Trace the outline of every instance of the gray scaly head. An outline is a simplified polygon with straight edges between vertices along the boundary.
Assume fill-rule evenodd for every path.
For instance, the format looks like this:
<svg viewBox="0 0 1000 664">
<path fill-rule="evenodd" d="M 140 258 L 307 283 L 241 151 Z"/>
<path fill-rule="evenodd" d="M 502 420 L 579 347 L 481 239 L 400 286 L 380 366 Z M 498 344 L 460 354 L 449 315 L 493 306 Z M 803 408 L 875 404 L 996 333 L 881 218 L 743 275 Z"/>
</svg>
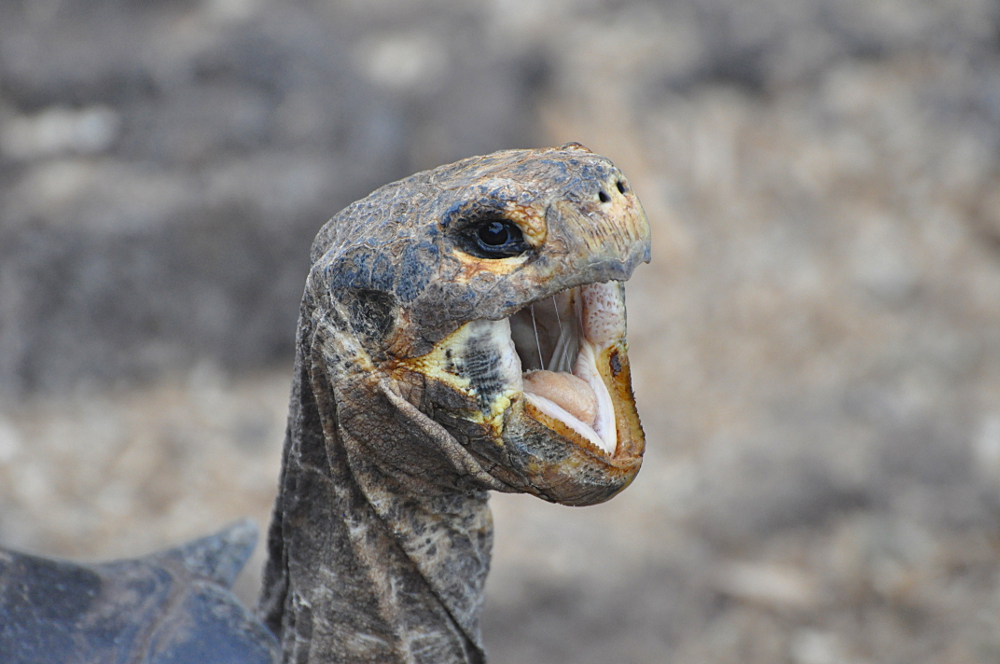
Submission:
<svg viewBox="0 0 1000 664">
<path fill-rule="evenodd" d="M 481 662 L 484 658 L 478 623 L 493 537 L 486 491 L 526 492 L 560 504 L 589 505 L 609 499 L 635 479 L 645 447 L 632 395 L 625 332 L 624 283 L 639 262 L 649 261 L 649 230 L 645 215 L 626 178 L 611 162 L 574 143 L 557 149 L 506 151 L 453 163 L 385 186 L 340 212 L 317 235 L 299 321 L 297 361 L 281 481 L 269 538 L 269 554 L 260 609 L 263 620 L 280 638 L 288 662 Z"/>
</svg>

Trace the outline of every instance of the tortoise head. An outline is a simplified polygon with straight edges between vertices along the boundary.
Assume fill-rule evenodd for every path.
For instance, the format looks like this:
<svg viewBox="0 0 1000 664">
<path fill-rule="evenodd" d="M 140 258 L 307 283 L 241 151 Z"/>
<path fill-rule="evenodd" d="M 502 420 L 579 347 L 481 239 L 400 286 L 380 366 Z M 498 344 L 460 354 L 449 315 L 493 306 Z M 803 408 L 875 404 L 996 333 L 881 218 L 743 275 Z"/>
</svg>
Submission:
<svg viewBox="0 0 1000 664">
<path fill-rule="evenodd" d="M 530 492 L 553 502 L 582 505 L 604 501 L 629 484 L 639 470 L 645 443 L 631 389 L 623 283 L 650 254 L 649 223 L 627 179 L 610 161 L 574 143 L 555 149 L 505 151 L 444 166 L 386 186 L 343 210 L 320 232 L 313 249 L 304 316 L 308 316 L 312 366 L 333 396 L 338 434 L 362 441 L 370 461 L 405 482 L 441 487 Z"/>
</svg>

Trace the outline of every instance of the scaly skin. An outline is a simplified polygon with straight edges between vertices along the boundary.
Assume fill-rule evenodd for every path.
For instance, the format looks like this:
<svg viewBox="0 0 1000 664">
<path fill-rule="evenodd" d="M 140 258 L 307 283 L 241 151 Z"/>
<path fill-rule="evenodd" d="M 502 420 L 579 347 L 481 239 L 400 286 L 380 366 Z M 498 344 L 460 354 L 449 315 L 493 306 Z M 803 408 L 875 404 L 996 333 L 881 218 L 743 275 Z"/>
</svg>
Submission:
<svg viewBox="0 0 1000 664">
<path fill-rule="evenodd" d="M 320 231 L 311 251 L 312 264 L 300 312 L 296 367 L 280 484 L 271 527 L 260 614 L 282 643 L 286 662 L 452 663 L 485 661 L 478 624 L 493 535 L 486 491 L 528 492 L 553 502 L 582 505 L 605 501 L 630 483 L 640 466 L 644 443 L 631 392 L 624 332 L 602 350 L 596 364 L 614 403 L 619 444 L 612 455 L 583 443 L 524 404 L 519 363 L 509 363 L 500 321 L 530 303 L 585 284 L 627 280 L 638 263 L 649 259 L 649 229 L 641 207 L 621 173 L 606 159 L 574 144 L 555 149 L 510 151 L 459 161 L 386 186 L 343 210 Z M 528 248 L 514 257 L 483 257 L 468 249 L 467 237 L 481 220 L 500 218 L 517 225 Z"/>
</svg>

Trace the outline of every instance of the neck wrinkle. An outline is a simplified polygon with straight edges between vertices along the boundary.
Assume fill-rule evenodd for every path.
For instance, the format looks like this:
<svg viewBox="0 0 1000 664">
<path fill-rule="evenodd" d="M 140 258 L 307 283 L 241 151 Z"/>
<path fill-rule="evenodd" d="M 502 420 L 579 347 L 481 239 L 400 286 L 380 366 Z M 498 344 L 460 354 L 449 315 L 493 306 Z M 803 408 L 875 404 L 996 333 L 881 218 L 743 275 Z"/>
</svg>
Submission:
<svg viewBox="0 0 1000 664">
<path fill-rule="evenodd" d="M 340 426 L 334 389 L 321 365 L 305 370 L 300 356 L 285 448 L 281 484 L 269 537 L 270 558 L 265 573 L 260 612 L 281 641 L 286 663 L 350 662 L 464 664 L 485 661 L 478 623 L 492 540 L 492 521 L 484 491 L 450 491 L 431 496 L 403 495 L 400 483 L 387 475 L 369 458 L 367 447 Z"/>
<path fill-rule="evenodd" d="M 424 615 L 413 606 L 390 594 L 391 614 L 400 632 L 420 633 L 419 639 L 426 644 L 457 629 L 462 637 L 464 656 L 453 661 L 440 655 L 427 658 L 428 662 L 455 662 L 480 661 L 483 649 L 479 623 L 483 602 L 485 581 L 489 570 L 493 528 L 487 492 L 460 493 L 427 497 L 415 496 L 403 497 L 394 491 L 395 483 L 387 483 L 380 469 L 362 459 L 351 459 L 350 464 L 356 482 L 399 554 L 405 557 L 411 579 L 396 577 L 392 581 L 420 582 L 421 592 L 428 591 L 447 615 L 439 615 L 436 610 Z M 442 622 L 449 623 L 446 631 Z"/>
</svg>

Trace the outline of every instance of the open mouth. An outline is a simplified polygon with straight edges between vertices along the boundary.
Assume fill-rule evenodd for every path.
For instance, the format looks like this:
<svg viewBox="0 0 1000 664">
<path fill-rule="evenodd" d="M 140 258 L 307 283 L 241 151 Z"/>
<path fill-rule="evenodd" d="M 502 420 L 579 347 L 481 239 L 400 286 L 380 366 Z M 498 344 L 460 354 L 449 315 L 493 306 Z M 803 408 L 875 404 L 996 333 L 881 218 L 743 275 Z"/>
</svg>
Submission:
<svg viewBox="0 0 1000 664">
<path fill-rule="evenodd" d="M 567 290 L 523 308 L 509 318 L 511 337 L 523 371 L 522 379 L 526 410 L 530 416 L 560 434 L 585 447 L 595 448 L 608 456 L 614 456 L 619 446 L 616 400 L 624 390 L 631 394 L 626 375 L 621 377 L 623 358 L 627 358 L 625 341 L 626 327 L 623 283 L 612 281 L 586 285 Z"/>
<path fill-rule="evenodd" d="M 626 334 L 624 283 L 617 281 L 582 285 L 536 301 L 499 320 L 475 319 L 465 324 L 437 343 L 429 354 L 404 361 L 398 366 L 406 372 L 416 371 L 434 384 L 445 385 L 469 398 L 477 407 L 460 418 L 491 427 L 494 436 L 502 436 L 506 425 L 518 422 L 521 414 L 632 477 L 644 452 L 644 438 L 632 391 Z M 523 427 L 515 425 L 515 436 L 524 434 Z M 514 403 L 522 404 L 520 409 L 510 410 Z"/>
</svg>

